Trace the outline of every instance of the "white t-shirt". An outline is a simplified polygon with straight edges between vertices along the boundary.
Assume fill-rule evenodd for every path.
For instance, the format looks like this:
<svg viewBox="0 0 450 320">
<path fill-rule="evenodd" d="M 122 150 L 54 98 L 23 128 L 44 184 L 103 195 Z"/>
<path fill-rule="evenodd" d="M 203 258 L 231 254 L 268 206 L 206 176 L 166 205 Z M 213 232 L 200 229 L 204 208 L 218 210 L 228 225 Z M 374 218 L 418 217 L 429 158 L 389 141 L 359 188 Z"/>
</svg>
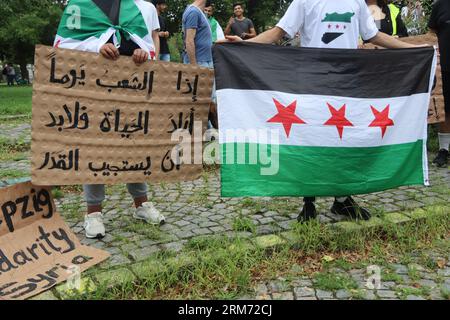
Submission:
<svg viewBox="0 0 450 320">
<path fill-rule="evenodd" d="M 374 37 L 379 32 L 364 0 L 294 0 L 283 17 L 277 25 L 287 33 L 292 38 L 299 32 L 301 36 L 301 45 L 304 47 L 356 49 L 358 45 L 359 36 L 364 40 L 368 40 Z"/>
<path fill-rule="evenodd" d="M 141 0 L 135 0 L 135 3 L 141 12 L 148 30 L 148 35 L 143 38 L 144 42 L 139 41 L 139 39 L 132 38 L 132 40 L 138 44 L 141 48 L 150 53 L 150 58 L 153 59 L 155 58 L 155 52 L 156 48 L 152 36 L 152 32 L 160 29 L 158 15 L 157 11 L 155 7 L 152 3 Z"/>
</svg>

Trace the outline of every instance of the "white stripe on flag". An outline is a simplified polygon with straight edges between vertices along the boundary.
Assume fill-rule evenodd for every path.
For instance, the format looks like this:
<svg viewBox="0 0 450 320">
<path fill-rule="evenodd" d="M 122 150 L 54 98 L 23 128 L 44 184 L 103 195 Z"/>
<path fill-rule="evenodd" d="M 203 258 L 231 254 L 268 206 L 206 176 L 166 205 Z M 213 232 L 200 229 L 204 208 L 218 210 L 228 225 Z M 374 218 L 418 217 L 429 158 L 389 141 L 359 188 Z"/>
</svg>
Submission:
<svg viewBox="0 0 450 320">
<path fill-rule="evenodd" d="M 362 99 L 358 98 L 308 95 L 299 95 L 273 91 L 223 89 L 217 91 L 220 134 L 220 143 L 242 142 L 259 143 L 264 141 L 255 136 L 245 137 L 238 137 L 226 134 L 226 130 L 242 130 L 279 129 L 279 143 L 283 145 L 337 147 L 370 147 L 409 143 L 426 138 L 427 113 L 429 101 L 429 93 L 424 93 L 405 97 L 387 98 L 370 98 Z M 295 114 L 307 124 L 293 124 L 288 138 L 282 124 L 266 122 L 278 113 L 276 106 L 273 99 L 277 100 L 285 107 L 297 100 Z M 344 127 L 341 140 L 336 126 L 324 125 L 332 116 L 329 109 L 328 103 L 337 110 L 346 105 L 345 117 L 354 125 Z M 383 138 L 381 127 L 368 127 L 375 119 L 371 106 L 380 112 L 384 110 L 389 104 L 389 118 L 393 120 L 394 126 L 388 126 Z"/>
</svg>

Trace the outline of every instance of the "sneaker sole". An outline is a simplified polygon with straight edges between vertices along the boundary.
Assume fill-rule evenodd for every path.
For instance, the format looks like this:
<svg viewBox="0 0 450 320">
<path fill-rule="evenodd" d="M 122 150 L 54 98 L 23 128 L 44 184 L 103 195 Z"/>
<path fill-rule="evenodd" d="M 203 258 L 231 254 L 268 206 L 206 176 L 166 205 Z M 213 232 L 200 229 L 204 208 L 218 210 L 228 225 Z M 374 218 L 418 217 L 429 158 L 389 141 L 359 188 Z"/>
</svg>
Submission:
<svg viewBox="0 0 450 320">
<path fill-rule="evenodd" d="M 160 226 L 165 224 L 165 220 L 162 220 L 158 223 L 150 222 L 143 218 L 137 216 L 133 214 L 133 218 L 137 219 L 138 220 L 144 221 L 149 224 L 156 226 L 158 225 Z"/>
<path fill-rule="evenodd" d="M 101 239 L 105 237 L 105 234 L 98 234 L 93 236 L 86 234 L 85 233 L 86 238 L 91 239 Z"/>
</svg>

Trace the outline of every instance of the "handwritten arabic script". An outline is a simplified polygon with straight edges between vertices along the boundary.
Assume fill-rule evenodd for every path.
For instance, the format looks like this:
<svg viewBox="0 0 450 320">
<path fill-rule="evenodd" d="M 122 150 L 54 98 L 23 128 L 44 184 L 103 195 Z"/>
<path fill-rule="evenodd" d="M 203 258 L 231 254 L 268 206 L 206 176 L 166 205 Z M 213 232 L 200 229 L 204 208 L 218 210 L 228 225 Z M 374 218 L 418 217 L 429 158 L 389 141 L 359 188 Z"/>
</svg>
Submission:
<svg viewBox="0 0 450 320">
<path fill-rule="evenodd" d="M 196 179 L 201 173 L 201 165 L 181 163 L 172 157 L 174 147 L 178 144 L 178 139 L 172 139 L 172 134 L 180 130 L 186 130 L 191 136 L 194 131 L 194 123 L 202 123 L 205 130 L 209 107 L 214 74 L 210 69 L 171 63 L 148 62 L 138 66 L 129 57 L 122 57 L 117 61 L 109 61 L 96 54 L 41 46 L 36 47 L 36 70 L 33 99 L 32 154 L 32 179 L 35 184 L 46 185 L 59 185 L 93 183 L 106 183 L 156 181 L 176 181 Z"/>
</svg>

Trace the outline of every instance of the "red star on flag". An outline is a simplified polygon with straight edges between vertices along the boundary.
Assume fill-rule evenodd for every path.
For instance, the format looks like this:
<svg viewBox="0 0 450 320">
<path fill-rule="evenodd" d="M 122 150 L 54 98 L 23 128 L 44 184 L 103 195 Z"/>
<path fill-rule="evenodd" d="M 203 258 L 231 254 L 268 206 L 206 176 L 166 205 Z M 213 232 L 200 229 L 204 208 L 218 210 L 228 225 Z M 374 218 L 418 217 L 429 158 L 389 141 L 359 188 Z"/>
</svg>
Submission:
<svg viewBox="0 0 450 320">
<path fill-rule="evenodd" d="M 291 128 L 293 124 L 306 124 L 306 122 L 301 119 L 295 114 L 297 104 L 297 100 L 293 102 L 286 107 L 281 104 L 280 102 L 273 98 L 275 104 L 278 112 L 279 113 L 266 122 L 273 123 L 282 123 L 284 127 L 287 136 L 289 139 Z"/>
<path fill-rule="evenodd" d="M 340 137 L 342 140 L 344 127 L 349 126 L 353 126 L 353 125 L 345 116 L 346 106 L 345 104 L 338 110 L 335 109 L 331 104 L 327 103 L 327 104 L 332 115 L 332 116 L 328 121 L 324 123 L 324 125 L 335 126 L 336 126 Z"/>
<path fill-rule="evenodd" d="M 394 124 L 393 120 L 389 118 L 389 111 L 390 105 L 387 105 L 385 109 L 381 112 L 376 109 L 372 106 L 371 107 L 373 113 L 375 117 L 375 120 L 368 126 L 371 127 L 380 127 L 381 129 L 382 137 L 383 139 L 386 132 L 388 126 L 393 126 Z"/>
</svg>

